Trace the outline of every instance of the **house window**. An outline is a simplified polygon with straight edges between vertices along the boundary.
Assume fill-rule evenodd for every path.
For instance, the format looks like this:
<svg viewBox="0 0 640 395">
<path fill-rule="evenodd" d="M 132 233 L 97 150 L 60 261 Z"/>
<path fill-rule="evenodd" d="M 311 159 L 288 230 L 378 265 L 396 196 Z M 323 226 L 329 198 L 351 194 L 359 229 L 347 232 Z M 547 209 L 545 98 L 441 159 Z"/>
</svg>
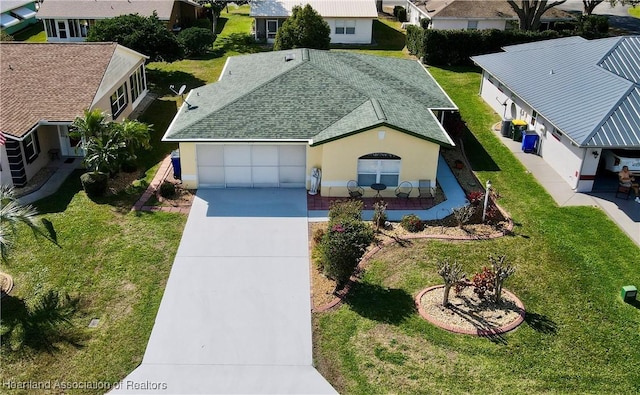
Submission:
<svg viewBox="0 0 640 395">
<path fill-rule="evenodd" d="M 126 83 L 125 83 L 117 89 L 111 96 L 110 98 L 112 114 L 112 118 L 115 120 L 126 107 L 127 103 L 128 103 L 126 89 Z"/>
<path fill-rule="evenodd" d="M 145 89 L 146 91 L 146 81 L 144 69 L 144 65 L 141 65 L 130 77 L 129 81 L 130 85 L 131 99 L 134 103 L 136 100 Z"/>
<path fill-rule="evenodd" d="M 394 187 L 398 185 L 400 172 L 401 158 L 395 155 L 387 153 L 372 153 L 359 158 L 357 167 L 358 177 L 358 185 L 367 186 L 377 183 L 382 183 L 389 187 Z"/>
<path fill-rule="evenodd" d="M 40 151 L 39 140 L 38 142 L 37 132 L 33 132 L 25 137 L 22 143 L 27 163 L 32 163 L 37 158 Z"/>
<path fill-rule="evenodd" d="M 335 34 L 355 34 L 356 25 L 356 21 L 354 20 L 336 20 Z"/>
<path fill-rule="evenodd" d="M 552 134 L 555 139 L 559 141 L 561 140 L 562 135 L 563 134 L 554 127 L 552 127 Z"/>
<path fill-rule="evenodd" d="M 57 32 L 55 22 L 53 19 L 46 19 L 44 24 L 45 26 L 47 37 L 57 37 Z"/>
<path fill-rule="evenodd" d="M 478 26 L 478 21 L 476 20 L 470 20 L 468 21 L 467 30 L 477 30 Z"/>
<path fill-rule="evenodd" d="M 532 113 L 531 120 L 531 126 L 535 126 L 538 114 L 537 111 L 534 110 Z"/>
</svg>

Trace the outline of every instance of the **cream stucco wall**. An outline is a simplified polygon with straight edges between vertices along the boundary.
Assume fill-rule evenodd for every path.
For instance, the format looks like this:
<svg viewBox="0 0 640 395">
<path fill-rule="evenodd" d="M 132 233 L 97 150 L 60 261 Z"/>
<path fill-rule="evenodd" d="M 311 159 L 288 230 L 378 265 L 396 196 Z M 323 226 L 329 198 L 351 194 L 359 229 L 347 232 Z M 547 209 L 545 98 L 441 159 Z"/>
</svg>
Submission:
<svg viewBox="0 0 640 395">
<path fill-rule="evenodd" d="M 181 174 L 183 186 L 188 189 L 195 189 L 198 187 L 197 180 L 197 168 L 196 143 L 180 143 L 179 146 L 180 158 Z"/>
<path fill-rule="evenodd" d="M 372 153 L 382 152 L 396 155 L 401 158 L 400 182 L 405 181 L 411 182 L 415 189 L 412 195 L 417 195 L 418 179 L 431 179 L 435 184 L 439 151 L 439 145 L 389 128 L 378 128 L 347 137 L 308 149 L 307 160 L 308 170 L 315 166 L 322 169 L 321 196 L 333 197 L 348 196 L 346 185 L 348 181 L 357 179 L 357 163 L 359 157 Z M 394 188 L 390 188 L 380 194 L 386 197 L 394 197 Z M 365 186 L 365 197 L 374 196 L 375 191 Z"/>
<path fill-rule="evenodd" d="M 418 179 L 428 179 L 435 183 L 436 179 L 439 150 L 439 145 L 389 128 L 380 128 L 367 131 L 314 147 L 307 147 L 306 161 L 307 187 L 309 189 L 309 175 L 313 166 L 322 169 L 321 195 L 335 197 L 348 196 L 346 185 L 349 180 L 357 179 L 357 166 L 358 158 L 371 153 L 382 152 L 393 154 L 401 157 L 400 181 L 408 181 L 412 183 L 415 189 L 412 195 L 417 195 Z M 184 142 L 179 144 L 182 179 L 183 185 L 187 188 L 193 189 L 198 188 L 196 143 Z M 394 188 L 390 188 L 381 194 L 387 197 L 394 197 Z M 366 186 L 364 196 L 372 196 L 376 193 Z"/>
</svg>

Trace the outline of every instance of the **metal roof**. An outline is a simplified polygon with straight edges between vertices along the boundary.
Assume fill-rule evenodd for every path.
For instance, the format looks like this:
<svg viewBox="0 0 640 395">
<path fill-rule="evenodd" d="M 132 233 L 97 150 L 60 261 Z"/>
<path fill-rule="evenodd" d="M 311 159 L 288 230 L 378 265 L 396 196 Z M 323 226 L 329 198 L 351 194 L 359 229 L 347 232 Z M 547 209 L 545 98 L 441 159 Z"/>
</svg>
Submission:
<svg viewBox="0 0 640 395">
<path fill-rule="evenodd" d="M 250 16 L 255 17 L 287 17 L 291 15 L 293 7 L 299 5 L 303 6 L 309 4 L 324 18 L 342 17 L 349 18 L 347 17 L 378 18 L 375 0 L 351 0 L 347 1 L 343 0 L 253 0 L 251 3 Z"/>
<path fill-rule="evenodd" d="M 640 36 L 627 36 L 590 40 L 572 37 L 506 47 L 506 52 L 472 57 L 472 60 L 530 106 L 578 145 L 592 147 L 640 147 L 640 130 L 636 127 L 640 123 L 639 88 Z"/>
<path fill-rule="evenodd" d="M 33 4 L 35 0 L 2 0 L 0 3 L 0 12 L 4 13 L 5 12 L 22 7 L 29 4 Z"/>
<path fill-rule="evenodd" d="M 192 5 L 194 7 L 200 7 L 200 5 L 190 0 L 138 0 L 134 1 L 126 0 L 46 0 L 41 5 L 37 15 L 38 19 L 66 18 L 89 19 L 100 19 L 116 17 L 121 15 L 136 14 L 143 16 L 151 16 L 155 10 L 159 20 L 169 20 L 175 2 L 177 1 Z"/>
<path fill-rule="evenodd" d="M 193 109 L 180 109 L 163 138 L 169 141 L 262 141 L 268 140 L 310 141 L 314 144 L 320 144 L 375 127 L 387 126 L 414 136 L 444 145 L 454 145 L 430 109 L 458 109 L 422 65 L 417 61 L 351 53 L 303 49 L 295 49 L 230 57 L 218 82 L 192 90 L 186 99 Z"/>
</svg>

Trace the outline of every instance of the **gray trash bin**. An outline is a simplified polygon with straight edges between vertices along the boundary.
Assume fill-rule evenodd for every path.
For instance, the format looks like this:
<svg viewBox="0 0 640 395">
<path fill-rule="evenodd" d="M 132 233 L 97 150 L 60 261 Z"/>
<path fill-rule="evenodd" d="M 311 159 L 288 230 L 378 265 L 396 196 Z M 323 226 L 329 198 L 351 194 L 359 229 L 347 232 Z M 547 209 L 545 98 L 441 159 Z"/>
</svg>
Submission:
<svg viewBox="0 0 640 395">
<path fill-rule="evenodd" d="M 501 135 L 504 137 L 510 137 L 511 135 L 512 120 L 511 118 L 507 118 L 502 120 L 501 129 Z"/>
</svg>

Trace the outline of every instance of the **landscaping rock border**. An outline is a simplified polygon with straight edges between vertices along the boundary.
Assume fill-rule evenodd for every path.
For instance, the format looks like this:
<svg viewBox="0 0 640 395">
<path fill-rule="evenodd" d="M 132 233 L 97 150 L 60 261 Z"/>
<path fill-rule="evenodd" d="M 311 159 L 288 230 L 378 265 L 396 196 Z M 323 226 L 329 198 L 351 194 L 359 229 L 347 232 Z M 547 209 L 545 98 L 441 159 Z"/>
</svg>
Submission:
<svg viewBox="0 0 640 395">
<path fill-rule="evenodd" d="M 515 303 L 519 310 L 519 316 L 513 321 L 503 326 L 490 329 L 465 329 L 439 320 L 428 313 L 422 308 L 421 301 L 423 295 L 431 291 L 445 287 L 441 284 L 426 288 L 419 292 L 415 299 L 415 304 L 421 317 L 422 317 L 434 325 L 453 333 L 473 335 L 485 337 L 499 335 L 510 331 L 516 328 L 524 321 L 525 315 L 525 308 L 523 304 L 517 296 L 505 289 L 502 290 L 502 293 Z"/>
<path fill-rule="evenodd" d="M 368 261 L 378 252 L 386 246 L 396 242 L 394 239 L 389 239 L 375 246 L 365 253 L 361 259 L 354 272 L 347 283 L 343 288 L 336 292 L 336 297 L 330 302 L 324 305 L 317 307 L 312 307 L 312 312 L 324 312 L 335 308 L 341 304 L 344 300 L 354 284 L 358 281 L 358 273 L 362 272 Z M 403 238 L 407 240 L 416 239 L 433 239 L 457 241 L 488 240 L 493 239 L 511 234 L 514 224 L 511 217 L 504 215 L 507 220 L 507 226 L 501 230 L 486 236 L 481 237 L 476 235 L 469 235 L 465 236 L 457 235 L 443 235 L 439 234 L 421 235 L 408 235 Z M 496 207 L 504 214 L 506 214 L 503 209 L 496 204 Z"/>
</svg>

